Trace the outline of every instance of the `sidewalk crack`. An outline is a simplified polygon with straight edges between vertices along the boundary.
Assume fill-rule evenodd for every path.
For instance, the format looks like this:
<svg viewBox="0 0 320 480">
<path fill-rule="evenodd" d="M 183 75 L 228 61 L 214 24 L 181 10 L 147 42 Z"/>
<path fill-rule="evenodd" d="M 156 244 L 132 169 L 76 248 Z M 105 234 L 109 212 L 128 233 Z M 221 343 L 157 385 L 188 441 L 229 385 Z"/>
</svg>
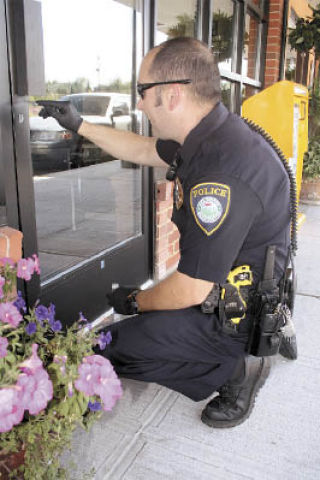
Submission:
<svg viewBox="0 0 320 480">
<path fill-rule="evenodd" d="M 299 292 L 298 291 L 297 296 L 301 296 L 305 297 L 314 298 L 318 300 L 320 300 L 320 295 L 315 295 L 307 293 Z"/>
</svg>

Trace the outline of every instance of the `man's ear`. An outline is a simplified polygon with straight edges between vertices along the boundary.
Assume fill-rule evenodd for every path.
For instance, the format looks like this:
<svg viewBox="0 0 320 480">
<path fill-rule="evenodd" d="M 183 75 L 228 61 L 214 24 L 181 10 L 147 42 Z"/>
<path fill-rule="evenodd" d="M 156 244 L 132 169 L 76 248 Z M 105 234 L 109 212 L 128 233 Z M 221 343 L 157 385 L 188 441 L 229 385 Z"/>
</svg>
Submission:
<svg viewBox="0 0 320 480">
<path fill-rule="evenodd" d="M 175 84 L 171 86 L 168 92 L 168 106 L 170 111 L 172 111 L 180 104 L 181 100 L 181 90 L 180 85 L 176 84 Z"/>
</svg>

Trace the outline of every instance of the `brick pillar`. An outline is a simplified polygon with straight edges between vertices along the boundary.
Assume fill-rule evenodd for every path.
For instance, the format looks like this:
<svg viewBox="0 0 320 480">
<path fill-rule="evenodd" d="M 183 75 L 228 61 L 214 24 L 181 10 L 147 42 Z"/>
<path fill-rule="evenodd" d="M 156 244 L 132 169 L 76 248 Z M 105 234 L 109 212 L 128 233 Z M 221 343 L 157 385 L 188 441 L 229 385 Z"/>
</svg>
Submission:
<svg viewBox="0 0 320 480">
<path fill-rule="evenodd" d="M 21 259 L 22 255 L 22 238 L 23 236 L 21 232 L 5 225 L 4 227 L 0 227 L 0 259 L 5 257 L 9 258 L 15 262 Z"/>
<path fill-rule="evenodd" d="M 21 259 L 22 255 L 22 240 L 23 236 L 21 232 L 7 226 L 3 226 L 5 227 L 0 227 L 0 274 L 3 267 L 3 263 L 1 261 L 2 258 L 10 258 L 13 262 L 17 262 Z M 14 284 L 10 293 L 9 293 L 3 298 L 6 302 L 15 300 L 17 295 L 16 284 Z"/>
<path fill-rule="evenodd" d="M 257 35 L 258 31 L 257 29 L 258 25 L 258 23 L 254 17 L 250 16 L 249 29 L 248 53 L 248 69 L 247 76 L 251 78 L 255 78 L 256 60 Z"/>
<path fill-rule="evenodd" d="M 173 182 L 159 181 L 155 184 L 156 192 L 156 221 L 155 244 L 154 273 L 155 280 L 161 280 L 177 266 L 180 257 L 179 248 L 179 233 L 175 225 L 171 222 L 172 208 L 172 202 Z"/>
<path fill-rule="evenodd" d="M 281 42 L 282 29 L 283 13 L 283 6 L 284 0 L 270 0 L 269 5 L 269 18 L 267 42 L 266 55 L 266 60 L 264 86 L 265 88 L 273 84 L 279 80 L 279 70 L 280 62 Z"/>
</svg>

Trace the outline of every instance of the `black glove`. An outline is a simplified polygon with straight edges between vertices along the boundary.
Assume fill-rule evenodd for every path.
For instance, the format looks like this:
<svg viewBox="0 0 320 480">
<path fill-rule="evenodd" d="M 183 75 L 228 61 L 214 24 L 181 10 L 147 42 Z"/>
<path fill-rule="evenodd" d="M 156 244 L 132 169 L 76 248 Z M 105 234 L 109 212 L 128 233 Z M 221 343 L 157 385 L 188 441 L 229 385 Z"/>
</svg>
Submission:
<svg viewBox="0 0 320 480">
<path fill-rule="evenodd" d="M 44 119 L 51 116 L 57 120 L 61 126 L 76 133 L 77 133 L 80 126 L 83 120 L 79 113 L 70 101 L 40 100 L 36 102 L 38 105 L 43 107 L 39 113 L 39 116 L 43 117 Z"/>
<path fill-rule="evenodd" d="M 137 313 L 137 304 L 135 298 L 135 294 L 140 290 L 136 287 L 119 287 L 109 294 L 107 296 L 109 303 L 113 307 L 116 312 L 125 315 L 133 315 Z"/>
</svg>

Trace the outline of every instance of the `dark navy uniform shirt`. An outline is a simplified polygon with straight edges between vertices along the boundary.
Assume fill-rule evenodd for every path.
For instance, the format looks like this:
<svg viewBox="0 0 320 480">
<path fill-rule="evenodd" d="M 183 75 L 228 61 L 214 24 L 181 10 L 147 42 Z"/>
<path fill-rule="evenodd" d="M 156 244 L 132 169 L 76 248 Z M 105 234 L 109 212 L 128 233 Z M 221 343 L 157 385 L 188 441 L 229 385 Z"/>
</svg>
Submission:
<svg viewBox="0 0 320 480">
<path fill-rule="evenodd" d="M 247 264 L 251 266 L 255 280 L 259 280 L 263 272 L 267 245 L 277 245 L 276 274 L 279 280 L 283 270 L 290 238 L 290 185 L 288 176 L 277 154 L 261 135 L 249 128 L 241 118 L 229 112 L 222 103 L 218 103 L 212 111 L 190 132 L 181 148 L 181 162 L 177 171 L 172 219 L 179 229 L 180 235 L 180 261 L 177 270 L 192 277 L 218 283 L 224 283 L 231 269 L 236 266 Z M 180 145 L 176 142 L 169 140 L 158 140 L 156 145 L 159 156 L 169 164 Z"/>
</svg>

